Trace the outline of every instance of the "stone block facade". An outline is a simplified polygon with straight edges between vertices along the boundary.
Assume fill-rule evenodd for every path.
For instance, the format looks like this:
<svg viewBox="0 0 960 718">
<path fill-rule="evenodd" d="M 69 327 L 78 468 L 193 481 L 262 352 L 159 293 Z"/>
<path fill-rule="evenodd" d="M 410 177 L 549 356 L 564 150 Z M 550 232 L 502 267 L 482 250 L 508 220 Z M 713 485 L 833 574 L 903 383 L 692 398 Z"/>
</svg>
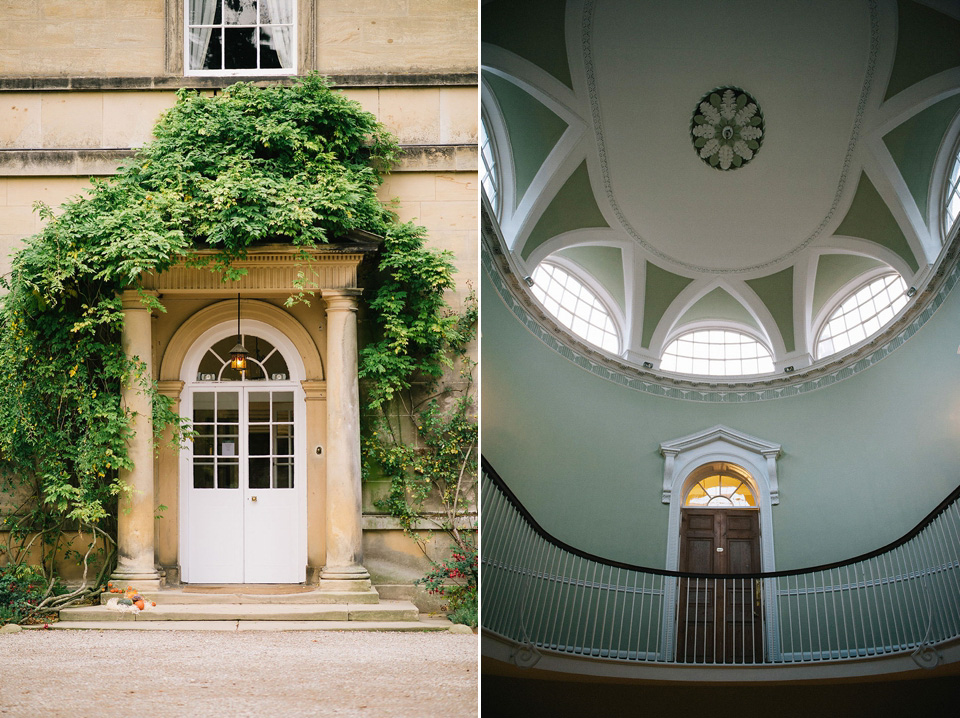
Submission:
<svg viewBox="0 0 960 718">
<path fill-rule="evenodd" d="M 292 82 L 292 78 L 276 75 L 187 76 L 184 72 L 184 0 L 22 0 L 0 6 L 0 275 L 10 272 L 10 256 L 43 225 L 32 207 L 37 200 L 55 208 L 88 186 L 91 177 L 111 176 L 118 164 L 149 140 L 156 119 L 176 101 L 176 91 L 185 87 L 212 94 L 240 79 L 264 84 Z M 394 201 L 399 218 L 425 225 L 432 245 L 455 253 L 458 288 L 450 300 L 456 306 L 477 283 L 478 166 L 477 5 L 469 0 L 297 0 L 297 74 L 315 71 L 330 76 L 335 86 L 379 118 L 406 150 L 400 165 L 386 179 L 379 194 L 384 201 Z M 356 516 L 377 581 L 402 583 L 429 565 L 412 544 L 405 546 L 394 523 L 375 514 L 369 490 L 364 496 L 364 516 Z M 154 461 L 154 501 L 171 507 L 155 527 L 153 546 L 157 565 L 177 580 L 180 545 L 176 456 Z M 159 376 L 172 337 L 183 324 L 226 298 L 213 291 L 166 297 L 161 288 L 160 298 L 171 311 L 153 324 L 149 339 L 155 377 Z M 318 569 L 327 546 L 323 530 L 326 487 L 312 477 L 306 502 L 309 563 Z M 330 300 L 288 311 L 291 320 L 306 327 L 325 367 L 329 360 L 324 316 Z M 306 392 L 322 403 L 309 408 L 326 436 L 325 387 Z M 309 476 L 322 477 L 324 470 L 314 456 Z M 282 312 L 282 298 L 263 296 L 263 300 Z"/>
</svg>

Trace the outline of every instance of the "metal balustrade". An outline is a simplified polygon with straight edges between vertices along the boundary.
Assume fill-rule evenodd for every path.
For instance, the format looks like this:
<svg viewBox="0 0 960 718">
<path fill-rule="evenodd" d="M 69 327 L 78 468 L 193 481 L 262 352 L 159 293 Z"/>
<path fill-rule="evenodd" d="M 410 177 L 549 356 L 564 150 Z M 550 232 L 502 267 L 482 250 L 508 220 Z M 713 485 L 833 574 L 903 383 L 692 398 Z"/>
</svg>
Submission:
<svg viewBox="0 0 960 718">
<path fill-rule="evenodd" d="M 848 660 L 910 652 L 918 664 L 931 667 L 939 660 L 934 646 L 960 635 L 960 487 L 906 536 L 876 551 L 849 560 L 808 569 L 750 574 L 700 574 L 652 569 L 604 559 L 582 552 L 552 537 L 541 528 L 484 459 L 482 483 L 481 622 L 484 629 L 521 645 L 514 659 L 522 665 L 544 651 L 622 661 L 709 665 L 788 664 Z"/>
</svg>

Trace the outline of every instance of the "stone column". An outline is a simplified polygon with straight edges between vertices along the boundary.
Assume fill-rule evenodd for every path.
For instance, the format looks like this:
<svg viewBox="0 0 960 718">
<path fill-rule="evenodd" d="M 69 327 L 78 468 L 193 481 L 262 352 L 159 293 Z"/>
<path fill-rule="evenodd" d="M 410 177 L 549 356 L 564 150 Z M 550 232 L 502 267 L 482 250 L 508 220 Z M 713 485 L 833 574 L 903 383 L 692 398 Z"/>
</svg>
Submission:
<svg viewBox="0 0 960 718">
<path fill-rule="evenodd" d="M 155 489 L 156 503 L 168 507 L 160 515 L 160 520 L 154 520 L 156 557 L 165 586 L 179 585 L 180 568 L 178 563 L 179 547 L 179 521 L 181 516 L 179 501 L 179 467 L 180 455 L 178 450 L 172 447 L 172 430 L 167 426 L 161 438 L 162 445 L 156 462 Z M 157 385 L 160 394 L 173 400 L 172 409 L 179 413 L 181 397 L 185 382 L 179 380 L 158 380 Z"/>
<path fill-rule="evenodd" d="M 122 345 L 126 356 L 144 363 L 143 376 L 132 375 L 123 388 L 122 397 L 125 406 L 133 413 L 132 428 L 134 433 L 128 441 L 128 452 L 134 467 L 129 470 L 122 470 L 120 476 L 131 488 L 131 492 L 120 499 L 118 519 L 118 565 L 111 579 L 145 590 L 158 587 L 160 578 L 155 566 L 154 517 L 155 497 L 152 425 L 152 406 L 149 396 L 143 392 L 140 382 L 144 378 L 149 382 L 152 378 L 152 342 L 151 311 L 142 305 L 138 292 L 129 290 L 122 293 L 123 318 Z"/>
<path fill-rule="evenodd" d="M 326 363 L 327 395 L 326 560 L 321 576 L 321 586 L 342 590 L 369 590 L 369 573 L 362 565 L 362 518 L 357 329 L 357 305 L 361 289 L 323 290 L 322 296 L 326 304 L 327 324 L 327 354 Z"/>
</svg>

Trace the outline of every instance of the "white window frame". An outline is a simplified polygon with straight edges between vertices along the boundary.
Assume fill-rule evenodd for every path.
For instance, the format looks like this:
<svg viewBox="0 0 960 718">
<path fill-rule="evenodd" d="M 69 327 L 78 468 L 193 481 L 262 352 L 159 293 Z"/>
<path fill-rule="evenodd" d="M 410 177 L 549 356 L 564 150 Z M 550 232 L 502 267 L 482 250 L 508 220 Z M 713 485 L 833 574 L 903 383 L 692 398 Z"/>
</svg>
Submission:
<svg viewBox="0 0 960 718">
<path fill-rule="evenodd" d="M 669 505 L 668 531 L 665 569 L 679 571 L 679 549 L 682 509 L 688 492 L 696 482 L 694 476 L 699 468 L 708 463 L 725 462 L 742 467 L 751 477 L 745 481 L 753 491 L 759 513 L 761 572 L 775 572 L 775 562 L 772 506 L 779 504 L 779 488 L 776 462 L 782 446 L 721 425 L 717 425 L 700 432 L 661 443 L 659 449 L 665 459 L 664 468 L 662 502 Z M 664 660 L 673 656 L 677 579 L 668 577 L 665 585 L 664 612 L 661 640 Z M 779 654 L 779 637 L 775 595 L 771 581 L 764 581 L 764 595 L 766 633 L 764 637 L 766 654 L 773 657 Z"/>
<path fill-rule="evenodd" d="M 846 300 L 871 283 L 884 276 L 898 274 L 906 285 L 908 281 L 894 269 L 888 266 L 883 266 L 872 269 L 859 275 L 842 286 L 831 298 L 818 313 L 813 325 L 814 329 L 812 333 L 813 340 L 809 352 L 816 362 L 852 352 L 870 341 L 887 327 L 894 323 L 901 314 L 910 304 L 909 300 L 894 316 L 890 321 L 880 327 L 877 331 L 858 342 L 836 352 L 821 356 L 818 351 L 821 335 L 833 314 Z"/>
<path fill-rule="evenodd" d="M 926 209 L 930 229 L 939 228 L 941 243 L 945 245 L 960 228 L 960 214 L 948 226 L 946 208 L 949 190 L 949 176 L 955 165 L 960 162 L 960 114 L 958 114 L 942 140 L 930 179 L 930 190 L 928 194 L 928 207 L 920 210 Z"/>
<path fill-rule="evenodd" d="M 479 141 L 479 146 L 481 177 L 481 189 L 491 207 L 494 216 L 499 218 L 501 208 L 503 204 L 501 173 L 501 163 L 496 138 L 485 110 L 481 108 L 480 124 L 481 130 Z M 485 136 L 492 157 L 493 167 L 488 169 L 483 153 L 483 140 Z M 490 184 L 494 187 L 495 197 L 492 201 L 487 193 L 484 186 L 486 178 L 490 177 Z"/>
<path fill-rule="evenodd" d="M 499 201 L 493 215 L 502 222 L 506 218 L 512 217 L 516 209 L 516 195 L 514 173 L 512 161 L 513 155 L 509 134 L 506 128 L 505 119 L 494 94 L 490 88 L 481 72 L 480 85 L 481 103 L 481 112 L 486 122 L 486 127 L 498 167 L 498 189 Z M 485 193 L 481 193 L 485 200 Z"/>
<path fill-rule="evenodd" d="M 777 358 L 775 353 L 771 348 L 769 340 L 755 328 L 739 322 L 710 320 L 708 319 L 689 322 L 674 328 L 667 335 L 662 345 L 662 349 L 658 357 L 661 370 L 668 374 L 685 377 L 700 377 L 713 381 L 719 381 L 725 379 L 735 379 L 743 377 L 767 377 L 775 375 Z M 747 336 L 753 339 L 768 352 L 774 365 L 774 371 L 765 373 L 718 375 L 681 372 L 662 369 L 663 357 L 668 347 L 676 340 L 685 334 L 705 330 L 722 330 L 736 332 Z"/>
<path fill-rule="evenodd" d="M 229 77 L 254 76 L 275 76 L 284 77 L 297 75 L 300 55 L 299 38 L 299 0 L 292 0 L 293 9 L 292 28 L 292 52 L 293 66 L 289 68 L 266 69 L 246 68 L 211 70 L 202 70 L 190 69 L 190 30 L 189 7 L 190 0 L 181 0 L 182 6 L 183 29 L 182 33 L 183 49 L 183 76 Z M 258 5 L 258 18 L 257 31 L 261 27 L 259 23 L 259 3 Z M 253 27 L 241 25 L 236 27 Z"/>
<path fill-rule="evenodd" d="M 617 337 L 618 352 L 612 352 L 595 344 L 575 333 L 572 328 L 564 324 L 559 317 L 548 310 L 533 293 L 531 287 L 530 294 L 539 306 L 574 338 L 599 350 L 618 357 L 624 350 L 624 331 L 625 319 L 616 301 L 609 292 L 600 282 L 581 266 L 573 261 L 561 256 L 550 255 L 539 263 L 537 267 L 543 264 L 553 265 L 572 276 L 592 292 L 598 302 L 606 312 L 612 323 Z"/>
</svg>

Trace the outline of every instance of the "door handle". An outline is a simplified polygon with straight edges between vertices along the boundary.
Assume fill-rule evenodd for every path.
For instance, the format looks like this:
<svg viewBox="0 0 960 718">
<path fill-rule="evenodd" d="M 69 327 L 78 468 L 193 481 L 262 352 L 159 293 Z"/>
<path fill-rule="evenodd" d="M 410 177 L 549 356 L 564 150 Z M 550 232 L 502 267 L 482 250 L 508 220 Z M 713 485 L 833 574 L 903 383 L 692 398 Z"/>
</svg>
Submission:
<svg viewBox="0 0 960 718">
<path fill-rule="evenodd" d="M 251 499 L 252 502 L 256 502 L 257 500 L 257 496 L 252 496 Z"/>
</svg>

